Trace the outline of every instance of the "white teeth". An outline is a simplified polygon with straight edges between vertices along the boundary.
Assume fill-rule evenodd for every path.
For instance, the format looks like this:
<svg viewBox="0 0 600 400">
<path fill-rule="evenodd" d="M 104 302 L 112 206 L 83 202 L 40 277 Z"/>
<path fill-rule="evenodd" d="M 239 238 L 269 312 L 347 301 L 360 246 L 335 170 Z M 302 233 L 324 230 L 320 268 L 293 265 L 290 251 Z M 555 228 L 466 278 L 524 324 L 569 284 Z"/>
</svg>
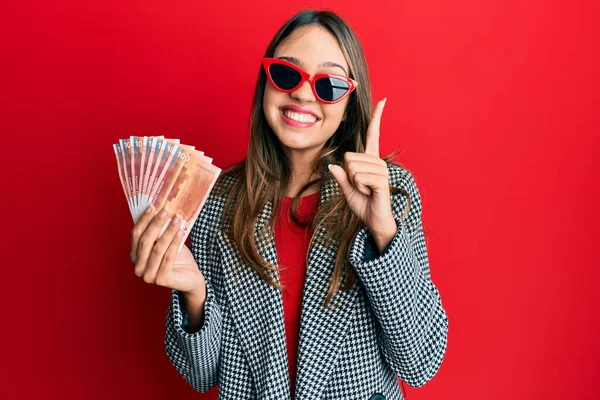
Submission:
<svg viewBox="0 0 600 400">
<path fill-rule="evenodd" d="M 283 113 L 286 117 L 298 122 L 305 123 L 312 123 L 314 122 L 318 119 L 312 115 L 308 114 L 294 112 L 286 109 L 287 110 L 283 110 Z"/>
</svg>

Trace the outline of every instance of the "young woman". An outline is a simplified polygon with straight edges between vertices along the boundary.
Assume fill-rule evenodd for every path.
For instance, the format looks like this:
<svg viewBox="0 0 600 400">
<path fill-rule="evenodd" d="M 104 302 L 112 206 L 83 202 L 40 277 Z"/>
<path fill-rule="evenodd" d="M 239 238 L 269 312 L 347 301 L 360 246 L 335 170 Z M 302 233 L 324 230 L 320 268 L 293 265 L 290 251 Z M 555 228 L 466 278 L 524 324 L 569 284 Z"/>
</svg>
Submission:
<svg viewBox="0 0 600 400">
<path fill-rule="evenodd" d="M 303 11 L 286 22 L 269 45 L 261 65 L 253 103 L 250 142 L 246 159 L 222 172 L 190 234 L 190 246 L 176 253 L 181 240 L 176 219 L 157 241 L 166 216 L 150 208 L 132 229 L 132 257 L 137 275 L 145 281 L 173 289 L 166 324 L 166 353 L 177 370 L 197 391 L 206 392 L 218 383 L 219 399 L 403 399 L 397 376 L 415 388 L 428 382 L 439 369 L 446 350 L 448 321 L 438 290 L 432 282 L 421 221 L 420 194 L 410 171 L 391 161 L 394 155 L 379 158 L 379 125 L 386 99 L 378 102 L 372 114 L 368 70 L 360 44 L 350 27 L 332 12 Z"/>
</svg>

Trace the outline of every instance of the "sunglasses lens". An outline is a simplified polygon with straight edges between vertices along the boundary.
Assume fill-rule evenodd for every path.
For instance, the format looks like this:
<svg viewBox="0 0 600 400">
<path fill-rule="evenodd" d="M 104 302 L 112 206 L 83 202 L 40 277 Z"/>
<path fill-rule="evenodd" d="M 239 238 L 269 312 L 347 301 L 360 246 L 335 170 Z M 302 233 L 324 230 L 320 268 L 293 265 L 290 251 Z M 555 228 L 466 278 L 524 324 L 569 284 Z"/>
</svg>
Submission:
<svg viewBox="0 0 600 400">
<path fill-rule="evenodd" d="M 332 77 L 327 78 L 322 78 L 318 79 L 315 83 L 315 88 L 318 95 L 322 100 L 329 101 L 333 101 L 337 100 L 343 96 L 350 88 L 350 84 L 344 80 Z"/>
<path fill-rule="evenodd" d="M 272 64 L 269 68 L 269 72 L 273 81 L 277 87 L 283 90 L 290 90 L 294 88 L 298 85 L 301 80 L 301 75 L 296 71 L 288 66 L 280 64 Z"/>
</svg>

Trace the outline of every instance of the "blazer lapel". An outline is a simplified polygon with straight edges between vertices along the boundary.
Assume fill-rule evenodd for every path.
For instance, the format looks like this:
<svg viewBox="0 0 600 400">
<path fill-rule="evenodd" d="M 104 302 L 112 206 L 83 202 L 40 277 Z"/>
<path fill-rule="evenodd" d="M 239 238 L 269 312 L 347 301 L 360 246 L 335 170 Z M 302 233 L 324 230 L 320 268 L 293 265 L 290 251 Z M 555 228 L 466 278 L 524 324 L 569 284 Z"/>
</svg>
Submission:
<svg viewBox="0 0 600 400">
<path fill-rule="evenodd" d="M 258 399 L 291 399 L 288 367 L 288 360 L 284 326 L 282 296 L 279 290 L 263 281 L 257 274 L 244 263 L 236 247 L 219 231 L 219 242 L 223 256 L 224 281 L 228 299 L 239 336 L 256 387 Z M 263 258 L 273 265 L 278 264 L 274 244 L 269 242 L 266 236 L 259 238 L 258 232 L 272 214 L 270 201 L 259 214 L 255 231 L 255 238 L 259 239 L 257 243 L 266 244 L 259 250 Z M 275 278 L 279 281 L 278 273 Z"/>
<path fill-rule="evenodd" d="M 358 285 L 346 293 L 340 289 L 333 298 L 331 304 L 332 310 L 325 309 L 323 305 L 328 291 L 339 243 L 335 241 L 326 247 L 324 243 L 325 228 L 319 226 L 316 231 L 316 236 L 309 253 L 309 269 L 307 273 L 302 301 L 297 368 L 296 387 L 295 391 L 296 399 L 318 399 L 322 398 L 324 390 L 335 365 L 343 344 L 349 324 L 352 320 L 354 314 L 358 290 Z M 323 185 L 319 202 L 319 207 L 333 196 L 342 194 L 336 182 L 332 179 Z"/>
<path fill-rule="evenodd" d="M 280 290 L 264 282 L 255 272 L 245 265 L 237 249 L 219 230 L 218 239 L 223 261 L 224 281 L 231 310 L 250 369 L 255 381 L 258 398 L 291 398 L 282 297 Z M 318 226 L 309 255 L 309 262 L 302 300 L 295 399 L 315 399 L 321 397 L 329 376 L 335 364 L 349 324 L 354 314 L 358 285 L 348 292 L 338 291 L 332 302 L 333 310 L 327 310 L 322 305 L 326 297 L 338 247 L 337 242 L 326 246 L 323 241 L 325 229 Z M 261 236 L 260 232 L 272 214 L 272 202 L 268 202 L 259 214 L 255 230 L 255 236 L 261 256 L 272 265 L 277 265 L 277 253 L 271 227 Z M 341 192 L 335 181 L 331 180 L 322 185 L 319 207 L 333 196 Z M 280 282 L 279 274 L 275 273 L 276 280 Z"/>
</svg>

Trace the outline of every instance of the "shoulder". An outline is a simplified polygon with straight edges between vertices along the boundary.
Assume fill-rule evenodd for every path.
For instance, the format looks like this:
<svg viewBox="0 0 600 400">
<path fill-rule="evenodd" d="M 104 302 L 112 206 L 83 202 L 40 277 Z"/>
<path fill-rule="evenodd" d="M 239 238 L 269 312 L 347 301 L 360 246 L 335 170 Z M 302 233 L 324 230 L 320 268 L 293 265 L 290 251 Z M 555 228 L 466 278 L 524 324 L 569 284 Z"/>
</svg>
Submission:
<svg viewBox="0 0 600 400">
<path fill-rule="evenodd" d="M 406 168 L 393 162 L 388 162 L 388 173 L 390 186 L 399 190 L 392 190 L 391 196 L 392 200 L 392 206 L 394 213 L 399 216 L 401 214 L 408 217 L 408 222 L 417 223 L 420 218 L 422 213 L 421 204 L 421 195 L 412 172 Z"/>
<path fill-rule="evenodd" d="M 192 228 L 191 235 L 194 240 L 201 236 L 212 233 L 218 226 L 222 216 L 227 197 L 236 182 L 238 172 L 230 173 L 220 174 L 210 191 Z"/>
<path fill-rule="evenodd" d="M 206 201 L 207 202 L 207 206 L 212 207 L 222 208 L 229 194 L 233 188 L 238 178 L 239 173 L 237 170 L 232 172 L 222 172 L 219 176 L 215 182 L 213 187 L 210 192 Z"/>
<path fill-rule="evenodd" d="M 418 196 L 419 194 L 415 179 L 412 172 L 406 168 L 402 166 L 391 162 L 387 163 L 389 178 L 389 182 L 392 187 L 405 190 L 412 196 L 413 195 Z"/>
<path fill-rule="evenodd" d="M 218 178 L 211 192 L 214 196 L 221 197 L 226 196 L 235 184 L 239 176 L 240 171 L 235 171 L 231 172 L 222 172 Z"/>
</svg>

